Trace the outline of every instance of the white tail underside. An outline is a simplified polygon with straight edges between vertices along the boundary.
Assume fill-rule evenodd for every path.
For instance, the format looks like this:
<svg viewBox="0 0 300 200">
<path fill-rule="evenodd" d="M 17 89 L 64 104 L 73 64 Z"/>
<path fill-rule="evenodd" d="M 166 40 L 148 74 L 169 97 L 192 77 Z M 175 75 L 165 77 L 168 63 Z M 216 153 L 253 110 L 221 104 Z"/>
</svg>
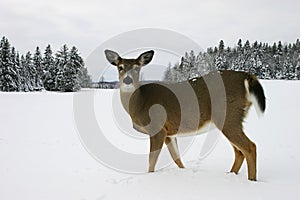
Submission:
<svg viewBox="0 0 300 200">
<path fill-rule="evenodd" d="M 247 98 L 254 106 L 258 117 L 262 117 L 263 116 L 263 112 L 260 108 L 256 97 L 254 94 L 250 93 L 249 88 L 249 84 L 247 80 L 244 81 L 244 82 L 247 93 Z"/>
</svg>

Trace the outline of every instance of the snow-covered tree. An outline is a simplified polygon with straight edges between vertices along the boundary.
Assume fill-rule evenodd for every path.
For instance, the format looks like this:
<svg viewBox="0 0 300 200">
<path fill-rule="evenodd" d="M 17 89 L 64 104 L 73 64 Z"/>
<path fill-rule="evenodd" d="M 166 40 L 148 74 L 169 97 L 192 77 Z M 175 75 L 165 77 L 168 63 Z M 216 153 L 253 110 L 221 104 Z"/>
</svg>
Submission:
<svg viewBox="0 0 300 200">
<path fill-rule="evenodd" d="M 29 90 L 27 76 L 28 72 L 26 68 L 25 69 L 26 65 L 26 61 L 24 56 L 22 55 L 20 59 L 20 64 L 18 70 L 19 76 L 20 74 L 20 78 L 19 83 L 20 81 L 19 90 L 19 91 L 28 92 Z"/>
<path fill-rule="evenodd" d="M 48 45 L 45 50 L 43 59 L 42 63 L 43 77 L 42 77 L 44 88 L 47 90 L 52 91 L 56 90 L 56 77 L 58 73 L 59 68 L 55 65 L 55 61 L 54 59 L 52 50 L 50 45 Z"/>
<path fill-rule="evenodd" d="M 206 52 L 201 52 L 196 57 L 191 53 L 186 53 L 179 64 L 167 69 L 166 74 L 172 74 L 171 80 L 181 81 L 196 76 L 200 76 L 210 71 L 217 69 L 228 69 L 240 71 L 246 71 L 256 75 L 260 78 L 265 79 L 291 79 L 296 80 L 300 79 L 300 40 L 297 39 L 296 43 L 284 45 L 281 41 L 275 43 L 271 46 L 267 43 L 255 42 L 251 45 L 248 40 L 243 44 L 241 39 L 239 39 L 236 47 L 231 48 L 229 47 L 225 48 L 224 42 L 221 40 L 218 46 L 208 48 Z M 166 80 L 171 78 L 165 76 Z"/>
<path fill-rule="evenodd" d="M 164 78 L 163 79 L 168 82 L 172 82 L 173 81 L 172 74 L 171 63 L 169 63 L 167 68 L 164 73 Z"/>
<path fill-rule="evenodd" d="M 36 72 L 32 78 L 33 78 L 32 83 L 33 81 L 33 85 L 35 89 L 35 90 L 39 90 L 43 89 L 43 84 L 42 77 L 44 76 L 42 62 L 42 55 L 39 47 L 36 47 L 36 50 L 33 57 L 33 67 L 34 67 Z"/>
<path fill-rule="evenodd" d="M 225 47 L 224 42 L 223 40 L 220 40 L 218 50 L 219 54 L 223 54 L 224 52 Z"/>
<path fill-rule="evenodd" d="M 16 73 L 16 77 L 15 82 L 17 86 L 17 91 L 20 91 L 21 86 L 20 85 L 20 80 L 21 78 L 19 73 L 20 69 L 20 59 L 18 51 L 17 53 L 14 47 L 12 47 L 11 52 L 11 59 L 13 72 L 14 70 Z"/>
<path fill-rule="evenodd" d="M 83 60 L 80 56 L 77 48 L 76 47 L 72 47 L 69 53 L 67 48 L 66 45 L 65 45 L 57 56 L 59 57 L 57 58 L 62 58 L 61 62 L 62 62 L 60 66 L 59 71 L 57 78 L 57 86 L 58 90 L 66 92 L 72 92 L 77 91 L 81 89 L 81 81 L 80 79 L 82 75 L 82 70 L 84 66 L 84 64 Z"/>
<path fill-rule="evenodd" d="M 9 92 L 12 91 L 18 91 L 18 76 L 16 71 L 16 67 L 14 66 L 14 62 L 11 60 L 13 59 L 11 53 L 10 44 L 7 38 L 3 37 L 1 41 L 0 56 L 1 54 L 0 61 L 0 90 Z"/>
<path fill-rule="evenodd" d="M 55 65 L 57 66 L 58 70 L 57 74 L 56 75 L 55 84 L 56 82 L 55 90 L 59 90 L 61 91 L 65 90 L 63 89 L 65 85 L 64 68 L 67 64 L 68 62 L 69 50 L 67 46 L 68 45 L 63 45 L 63 46 L 56 54 Z"/>
<path fill-rule="evenodd" d="M 90 87 L 92 81 L 87 69 L 84 65 L 84 62 L 76 47 L 74 47 L 69 51 L 67 45 L 64 45 L 56 54 L 54 59 L 50 44 L 45 48 L 44 58 L 42 55 L 39 47 L 37 47 L 33 55 L 29 51 L 24 55 L 20 56 L 16 49 L 11 46 L 6 37 L 3 37 L 0 42 L 0 91 L 36 91 L 45 88 L 46 90 L 55 91 L 59 90 L 64 91 L 76 91 L 83 87 Z"/>
<path fill-rule="evenodd" d="M 80 84 L 81 88 L 87 88 L 91 87 L 91 85 L 92 81 L 90 75 L 89 76 L 88 71 L 86 67 L 82 67 L 80 77 Z"/>
<path fill-rule="evenodd" d="M 219 45 L 217 55 L 215 59 L 215 65 L 218 70 L 224 70 L 228 69 L 228 65 L 226 57 L 225 50 L 224 51 L 225 47 L 224 42 L 222 39 L 219 43 Z"/>
<path fill-rule="evenodd" d="M 32 56 L 30 52 L 27 52 L 25 58 L 25 62 L 23 63 L 23 67 L 25 72 L 24 76 L 25 80 L 26 87 L 27 87 L 29 91 L 34 91 L 35 84 L 34 77 L 36 77 L 36 70 L 33 64 L 32 60 Z"/>
<path fill-rule="evenodd" d="M 63 45 L 61 49 L 56 53 L 56 58 L 55 62 L 56 62 L 55 64 L 60 68 L 61 68 L 65 65 L 67 64 L 69 56 L 69 50 L 66 44 L 64 45 Z"/>
</svg>

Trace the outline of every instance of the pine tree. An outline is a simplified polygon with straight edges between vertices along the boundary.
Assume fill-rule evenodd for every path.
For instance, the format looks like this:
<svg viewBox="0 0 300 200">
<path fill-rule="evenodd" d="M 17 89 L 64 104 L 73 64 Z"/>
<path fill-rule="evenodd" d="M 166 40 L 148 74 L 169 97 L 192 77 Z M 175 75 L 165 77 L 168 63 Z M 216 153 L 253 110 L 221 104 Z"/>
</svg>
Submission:
<svg viewBox="0 0 300 200">
<path fill-rule="evenodd" d="M 81 89 L 81 84 L 80 86 L 81 81 L 80 78 L 82 74 L 82 72 L 81 70 L 83 69 L 84 65 L 83 59 L 79 56 L 79 53 L 77 48 L 73 46 L 70 51 L 68 62 L 65 68 L 65 69 L 64 73 L 66 77 L 65 82 L 65 91 L 69 91 L 72 92 L 77 91 Z"/>
<path fill-rule="evenodd" d="M 274 56 L 277 52 L 277 46 L 276 42 L 274 42 L 272 48 L 272 53 Z"/>
<path fill-rule="evenodd" d="M 22 78 L 21 74 L 22 68 L 20 58 L 20 56 L 18 52 L 16 53 L 15 62 L 16 70 L 18 78 L 18 91 L 23 91 L 22 88 L 23 88 L 22 84 L 21 80 L 22 82 Z"/>
<path fill-rule="evenodd" d="M 237 45 L 234 56 L 232 59 L 232 62 L 230 66 L 231 66 L 230 69 L 233 70 L 240 71 L 242 70 L 243 62 L 242 64 L 243 60 L 243 48 L 242 41 L 243 40 L 239 39 Z"/>
<path fill-rule="evenodd" d="M 76 72 L 78 76 L 80 87 L 81 88 L 86 88 L 90 87 L 92 81 L 87 69 L 85 66 L 85 64 L 82 57 L 81 57 L 78 49 L 74 46 L 73 46 L 70 51 L 69 57 L 69 61 L 71 61 L 73 62 L 73 66 L 76 68 Z"/>
<path fill-rule="evenodd" d="M 33 78 L 33 83 L 35 90 L 41 90 L 43 88 L 43 84 L 42 77 L 44 76 L 43 71 L 42 60 L 42 56 L 39 47 L 36 47 L 36 50 L 33 57 L 33 67 L 34 67 L 36 72 L 32 78 Z"/>
<path fill-rule="evenodd" d="M 169 63 L 167 68 L 164 73 L 164 77 L 163 80 L 167 82 L 172 82 L 172 74 L 171 63 Z"/>
<path fill-rule="evenodd" d="M 63 46 L 60 51 L 59 51 L 56 53 L 56 57 L 55 64 L 58 69 L 58 71 L 56 75 L 55 82 L 56 83 L 55 90 L 64 91 L 64 86 L 65 80 L 64 69 L 68 62 L 69 52 L 67 45 L 63 45 Z"/>
<path fill-rule="evenodd" d="M 177 64 L 176 62 L 173 68 L 172 77 L 174 78 L 172 78 L 174 82 L 179 82 L 183 79 L 181 79 L 181 74 L 180 65 L 177 61 Z"/>
<path fill-rule="evenodd" d="M 188 78 L 186 79 L 192 79 L 200 76 L 199 72 L 198 71 L 198 63 L 197 59 L 193 50 L 191 50 L 189 55 L 188 58 L 188 66 L 189 64 L 188 69 L 189 69 L 187 73 L 188 73 L 187 76 Z"/>
<path fill-rule="evenodd" d="M 281 79 L 282 77 L 281 65 L 280 63 L 281 55 L 278 53 L 281 52 L 281 51 L 275 42 L 272 47 L 272 57 L 273 55 L 272 63 L 271 78 L 274 79 Z"/>
<path fill-rule="evenodd" d="M 20 84 L 19 91 L 28 92 L 29 90 L 27 83 L 27 76 L 28 72 L 26 68 L 25 70 L 26 65 L 26 61 L 24 56 L 22 55 L 21 55 L 19 68 L 18 69 L 20 77 Z"/>
<path fill-rule="evenodd" d="M 64 45 L 63 45 L 61 49 L 56 53 L 56 57 L 55 64 L 56 65 L 60 68 L 64 68 L 62 67 L 65 66 L 67 64 L 69 56 L 69 50 L 66 44 Z"/>
<path fill-rule="evenodd" d="M 86 67 L 83 67 L 81 70 L 80 80 L 80 84 L 81 88 L 87 88 L 91 87 L 92 80 L 91 79 L 90 74 L 89 76 L 88 71 Z"/>
<path fill-rule="evenodd" d="M 215 65 L 218 70 L 223 70 L 224 69 L 225 61 L 223 57 L 224 56 L 220 56 L 220 55 L 216 57 L 215 61 Z"/>
<path fill-rule="evenodd" d="M 280 56 L 284 55 L 283 54 L 283 46 L 280 40 L 278 43 L 277 52 L 276 53 Z"/>
<path fill-rule="evenodd" d="M 59 73 L 57 77 L 57 86 L 58 90 L 66 92 L 72 92 L 77 91 L 81 89 L 81 85 L 80 84 L 81 82 L 80 77 L 82 74 L 82 70 L 84 66 L 84 64 L 83 60 L 80 56 L 76 47 L 72 47 L 72 48 L 69 53 L 65 45 L 60 52 L 60 54 L 58 54 L 58 58 L 62 58 L 63 63 L 62 61 L 60 68 Z M 64 65 L 61 65 L 65 62 L 63 61 L 66 61 Z"/>
<path fill-rule="evenodd" d="M 295 43 L 295 45 L 296 51 L 295 49 L 296 53 L 298 53 L 299 56 L 300 54 L 300 41 L 298 38 Z"/>
<path fill-rule="evenodd" d="M 253 74 L 257 75 L 258 77 L 262 76 L 261 72 L 262 64 L 263 55 L 261 49 L 262 44 L 260 44 L 256 41 L 255 41 L 252 46 L 250 52 L 250 57 L 248 63 L 248 67 L 249 67 L 248 71 Z"/>
<path fill-rule="evenodd" d="M 259 76 L 257 77 L 259 78 L 263 77 L 262 76 L 261 70 L 263 66 L 264 53 L 262 47 L 262 43 L 259 43 L 257 47 L 257 49 L 255 49 L 256 53 L 255 54 L 255 75 Z"/>
<path fill-rule="evenodd" d="M 216 71 L 217 70 L 215 65 L 214 64 L 214 58 L 208 53 L 203 53 L 201 57 L 199 62 L 199 66 L 198 70 L 199 70 L 201 76 L 206 74 L 212 71 Z"/>
<path fill-rule="evenodd" d="M 224 52 L 225 44 L 224 46 L 224 41 L 222 40 L 220 40 L 218 50 L 219 54 L 223 54 Z"/>
<path fill-rule="evenodd" d="M 252 67 L 252 64 L 250 58 L 251 60 L 251 48 L 249 40 L 247 40 L 244 45 L 243 49 L 243 53 L 242 66 L 244 69 L 244 71 L 248 71 L 249 72 Z"/>
<path fill-rule="evenodd" d="M 43 77 L 42 77 L 44 88 L 49 91 L 53 91 L 56 90 L 56 77 L 58 73 L 58 68 L 55 64 L 54 58 L 52 54 L 51 46 L 49 45 L 45 48 L 44 57 L 42 63 Z"/>
<path fill-rule="evenodd" d="M 62 79 L 60 79 L 60 83 L 58 88 L 60 91 L 67 92 L 72 92 L 80 90 L 81 87 L 80 86 L 79 80 L 78 73 L 76 73 L 76 69 L 73 62 L 71 61 L 64 66 L 64 67 L 61 73 L 62 73 Z"/>
<path fill-rule="evenodd" d="M 294 79 L 295 69 L 292 64 L 291 61 L 289 54 L 290 53 L 285 54 L 287 55 L 285 60 L 284 61 L 283 66 L 284 78 L 288 80 L 292 80 Z"/>
<path fill-rule="evenodd" d="M 178 71 L 178 77 L 177 75 L 178 81 L 183 81 L 188 79 L 189 77 L 190 65 L 189 56 L 187 52 L 186 52 L 184 57 L 181 58 L 181 61 L 178 67 L 179 68 L 176 68 L 177 73 Z"/>
<path fill-rule="evenodd" d="M 1 54 L 0 61 L 0 90 L 3 91 L 9 92 L 12 91 L 18 91 L 18 78 L 17 73 L 14 68 L 14 62 L 12 61 L 12 57 L 11 53 L 10 44 L 7 38 L 3 37 L 1 41 L 1 47 L 0 52 L 1 50 L 0 56 Z"/>
<path fill-rule="evenodd" d="M 19 70 L 20 64 L 19 55 L 16 51 L 14 47 L 12 47 L 11 52 L 11 57 L 10 59 L 12 63 L 12 70 L 15 71 L 16 75 L 14 82 L 16 83 L 17 89 L 16 91 L 19 91 L 20 89 L 20 77 Z"/>
<path fill-rule="evenodd" d="M 241 51 L 243 47 L 242 40 L 243 39 L 239 39 L 237 45 L 237 49 Z"/>
<path fill-rule="evenodd" d="M 228 69 L 228 65 L 226 57 L 224 48 L 225 48 L 224 42 L 222 39 L 219 43 L 219 45 L 217 55 L 215 59 L 215 65 L 218 70 L 224 70 Z"/>
<path fill-rule="evenodd" d="M 30 52 L 27 52 L 25 57 L 25 61 L 23 65 L 25 73 L 25 84 L 28 89 L 28 91 L 34 91 L 35 88 L 33 87 L 35 86 L 34 83 L 35 83 L 34 78 L 36 75 L 36 70 L 32 62 L 32 56 Z"/>
</svg>

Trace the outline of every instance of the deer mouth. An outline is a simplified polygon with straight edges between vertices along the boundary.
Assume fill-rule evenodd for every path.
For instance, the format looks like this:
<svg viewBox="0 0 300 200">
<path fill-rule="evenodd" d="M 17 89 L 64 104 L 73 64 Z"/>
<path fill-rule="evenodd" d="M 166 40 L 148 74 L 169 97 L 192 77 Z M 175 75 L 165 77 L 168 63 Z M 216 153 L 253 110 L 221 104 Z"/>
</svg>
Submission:
<svg viewBox="0 0 300 200">
<path fill-rule="evenodd" d="M 120 83 L 120 88 L 122 92 L 131 92 L 135 91 L 136 88 L 135 87 L 133 83 L 133 79 L 129 76 L 127 75 Z"/>
</svg>

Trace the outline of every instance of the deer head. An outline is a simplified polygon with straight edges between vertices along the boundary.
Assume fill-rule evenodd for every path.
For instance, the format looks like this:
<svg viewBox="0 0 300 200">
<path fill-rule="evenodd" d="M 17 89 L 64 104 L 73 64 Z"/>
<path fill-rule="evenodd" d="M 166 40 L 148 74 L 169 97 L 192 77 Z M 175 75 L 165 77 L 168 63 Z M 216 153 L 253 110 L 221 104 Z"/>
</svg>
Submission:
<svg viewBox="0 0 300 200">
<path fill-rule="evenodd" d="M 154 53 L 154 51 L 152 50 L 142 53 L 138 58 L 134 59 L 125 59 L 120 57 L 119 54 L 113 51 L 109 50 L 105 50 L 105 54 L 107 59 L 110 63 L 118 68 L 120 87 L 121 91 L 124 92 L 133 92 L 139 85 L 139 79 L 141 67 L 142 67 L 150 63 L 153 57 Z"/>
</svg>

